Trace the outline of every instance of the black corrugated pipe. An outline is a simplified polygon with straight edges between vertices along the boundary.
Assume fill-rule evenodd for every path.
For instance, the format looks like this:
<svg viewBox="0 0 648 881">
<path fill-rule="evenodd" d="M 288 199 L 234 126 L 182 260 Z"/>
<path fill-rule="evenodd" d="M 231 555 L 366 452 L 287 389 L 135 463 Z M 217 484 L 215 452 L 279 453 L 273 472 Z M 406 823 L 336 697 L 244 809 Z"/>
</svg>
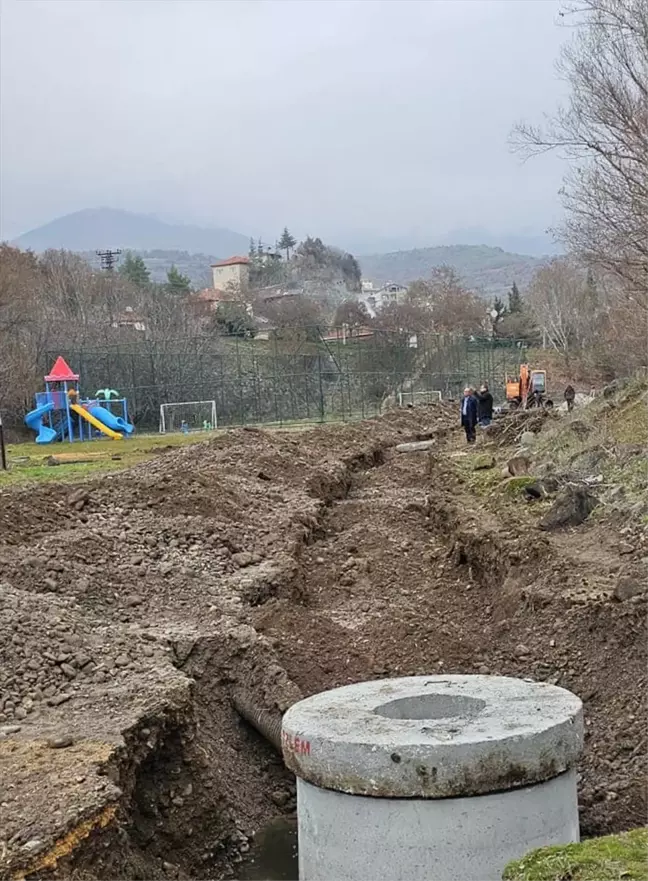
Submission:
<svg viewBox="0 0 648 881">
<path fill-rule="evenodd" d="M 237 691 L 232 698 L 233 706 L 239 715 L 262 735 L 276 750 L 280 755 L 282 754 L 281 739 L 281 732 L 282 718 L 280 714 L 271 712 L 259 706 L 251 695 L 247 692 Z"/>
</svg>

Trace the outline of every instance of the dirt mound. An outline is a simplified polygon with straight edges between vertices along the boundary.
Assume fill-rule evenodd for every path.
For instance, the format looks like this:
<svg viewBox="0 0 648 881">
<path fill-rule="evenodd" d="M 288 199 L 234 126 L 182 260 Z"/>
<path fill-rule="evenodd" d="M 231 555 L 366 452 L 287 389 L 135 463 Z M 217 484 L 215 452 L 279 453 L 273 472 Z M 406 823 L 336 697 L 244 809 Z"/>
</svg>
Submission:
<svg viewBox="0 0 648 881">
<path fill-rule="evenodd" d="M 435 431 L 446 417 L 444 408 L 429 408 L 372 422 L 369 433 L 358 425 L 300 433 L 239 431 L 151 460 L 128 471 L 88 482 L 79 489 L 52 485 L 2 493 L 3 530 L 0 538 L 0 738 L 4 738 L 2 767 L 17 792 L 0 810 L 0 826 L 7 835 L 7 866 L 34 863 L 61 831 L 98 810 L 95 777 L 107 764 L 123 770 L 115 773 L 117 783 L 137 777 L 131 757 L 124 765 L 114 757 L 124 750 L 124 733 L 151 715 L 150 731 L 160 729 L 160 708 L 175 703 L 175 725 L 190 732 L 196 723 L 191 686 L 184 673 L 200 646 L 217 638 L 228 650 L 220 655 L 218 677 L 231 658 L 237 658 L 238 677 L 258 667 L 259 699 L 285 710 L 290 687 L 282 684 L 280 672 L 267 680 L 267 670 L 273 670 L 272 651 L 247 624 L 250 608 L 278 595 L 299 600 L 302 582 L 298 560 L 303 544 L 311 540 L 329 500 L 345 496 L 353 469 L 374 465 L 388 445 Z M 42 744 L 61 739 L 77 750 L 77 744 L 97 743 L 92 773 L 79 769 L 84 780 L 74 784 L 53 771 L 36 791 L 14 744 Z M 260 651 L 264 663 L 252 664 L 253 652 Z M 160 749 L 154 737 L 149 752 Z"/>
</svg>

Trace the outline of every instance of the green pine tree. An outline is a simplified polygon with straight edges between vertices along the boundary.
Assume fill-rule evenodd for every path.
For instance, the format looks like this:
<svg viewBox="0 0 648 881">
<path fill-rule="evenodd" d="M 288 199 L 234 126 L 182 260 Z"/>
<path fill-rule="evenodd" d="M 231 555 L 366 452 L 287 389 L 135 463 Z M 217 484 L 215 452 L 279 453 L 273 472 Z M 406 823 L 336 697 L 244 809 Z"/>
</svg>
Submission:
<svg viewBox="0 0 648 881">
<path fill-rule="evenodd" d="M 514 282 L 508 296 L 508 311 L 512 314 L 523 312 L 523 303 L 521 295 L 517 286 L 516 282 Z"/>
<path fill-rule="evenodd" d="M 142 257 L 129 251 L 120 266 L 119 271 L 120 275 L 136 286 L 141 288 L 146 287 L 150 284 L 150 273 Z"/>
<path fill-rule="evenodd" d="M 178 295 L 185 295 L 191 292 L 191 282 L 188 276 L 184 276 L 173 264 L 167 273 L 167 279 L 166 288 L 170 293 Z"/>
<path fill-rule="evenodd" d="M 297 243 L 296 239 L 290 233 L 287 227 L 285 227 L 277 244 L 277 249 L 286 252 L 286 261 L 290 260 L 290 253 Z"/>
</svg>

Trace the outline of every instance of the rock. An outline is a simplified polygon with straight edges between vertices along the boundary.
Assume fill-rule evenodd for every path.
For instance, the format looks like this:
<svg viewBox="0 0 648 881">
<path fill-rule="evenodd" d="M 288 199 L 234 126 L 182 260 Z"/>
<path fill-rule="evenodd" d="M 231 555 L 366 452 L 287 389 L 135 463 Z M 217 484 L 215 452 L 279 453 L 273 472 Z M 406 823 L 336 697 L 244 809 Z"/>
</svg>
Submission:
<svg viewBox="0 0 648 881">
<path fill-rule="evenodd" d="M 270 798 L 271 800 L 276 806 L 281 807 L 285 805 L 290 799 L 290 795 L 288 792 L 281 790 L 276 790 L 271 793 Z"/>
<path fill-rule="evenodd" d="M 38 851 L 43 848 L 44 844 L 43 840 L 35 839 L 30 839 L 22 846 L 22 850 L 26 853 L 30 855 L 34 854 Z"/>
<path fill-rule="evenodd" d="M 559 494 L 551 508 L 539 523 L 541 529 L 551 530 L 569 526 L 577 526 L 585 521 L 599 504 L 599 499 L 585 487 L 578 487 L 568 486 Z"/>
<path fill-rule="evenodd" d="M 515 654 L 521 657 L 526 656 L 530 654 L 530 649 L 526 645 L 522 644 L 518 644 L 515 648 Z"/>
<path fill-rule="evenodd" d="M 247 552 L 241 552 L 237 553 L 233 553 L 231 558 L 233 562 L 241 568 L 249 566 L 254 563 L 254 559 L 252 554 Z"/>
<path fill-rule="evenodd" d="M 160 573 L 163 575 L 168 575 L 172 571 L 174 567 L 173 563 L 168 561 L 160 564 Z"/>
<path fill-rule="evenodd" d="M 6 725 L 4 726 L 0 726 L 0 740 L 11 735 L 17 733 L 21 730 L 21 725 Z"/>
<path fill-rule="evenodd" d="M 129 665 L 130 661 L 127 655 L 121 652 L 115 659 L 115 666 L 120 667 L 125 667 Z"/>
<path fill-rule="evenodd" d="M 429 450 L 436 445 L 436 441 L 433 439 L 423 441 L 399 444 L 395 448 L 396 452 L 401 453 L 419 452 Z"/>
<path fill-rule="evenodd" d="M 70 747 L 74 744 L 74 738 L 69 735 L 64 735 L 56 737 L 50 738 L 46 741 L 48 748 L 55 749 L 62 749 Z"/>
<path fill-rule="evenodd" d="M 536 439 L 535 433 L 530 431 L 524 431 L 520 437 L 520 443 L 524 446 L 529 446 L 533 445 Z"/>
<path fill-rule="evenodd" d="M 71 699 L 72 695 L 68 694 L 61 694 L 47 699 L 47 703 L 51 706 L 59 706 Z"/>
<path fill-rule="evenodd" d="M 75 661 L 78 667 L 82 669 L 86 666 L 92 661 L 91 657 L 83 652 L 80 652 L 75 655 Z"/>
<path fill-rule="evenodd" d="M 66 663 L 61 663 L 60 668 L 66 677 L 71 680 L 76 678 L 77 673 L 75 669 L 70 664 Z"/>
<path fill-rule="evenodd" d="M 620 602 L 628 600 L 640 595 L 648 590 L 648 586 L 645 579 L 640 576 L 626 574 L 619 577 L 613 591 L 613 598 Z"/>
<path fill-rule="evenodd" d="M 52 577 L 46 577 L 43 582 L 43 583 L 47 590 L 52 591 L 57 591 L 58 587 L 57 581 Z"/>
<path fill-rule="evenodd" d="M 560 487 L 560 482 L 556 476 L 548 475 L 542 479 L 542 484 L 543 488 L 546 493 L 553 493 L 557 492 Z"/>
<path fill-rule="evenodd" d="M 508 471 L 511 476 L 521 476 L 529 473 L 531 465 L 531 460 L 528 456 L 518 455 L 513 457 L 508 461 L 507 466 Z"/>
<path fill-rule="evenodd" d="M 89 492 L 83 487 L 79 487 L 67 496 L 67 504 L 72 507 L 75 507 L 81 503 L 81 508 L 89 499 Z"/>
<path fill-rule="evenodd" d="M 490 469 L 495 467 L 496 461 L 494 456 L 490 454 L 483 454 L 476 457 L 473 463 L 473 471 L 481 470 L 485 470 Z"/>
<path fill-rule="evenodd" d="M 126 603 L 127 607 L 135 607 L 140 605 L 143 603 L 143 599 L 141 596 L 134 594 L 127 598 Z"/>
<path fill-rule="evenodd" d="M 524 496 L 530 501 L 536 501 L 545 497 L 547 495 L 544 485 L 542 481 L 535 481 L 525 485 L 523 491 Z"/>
</svg>

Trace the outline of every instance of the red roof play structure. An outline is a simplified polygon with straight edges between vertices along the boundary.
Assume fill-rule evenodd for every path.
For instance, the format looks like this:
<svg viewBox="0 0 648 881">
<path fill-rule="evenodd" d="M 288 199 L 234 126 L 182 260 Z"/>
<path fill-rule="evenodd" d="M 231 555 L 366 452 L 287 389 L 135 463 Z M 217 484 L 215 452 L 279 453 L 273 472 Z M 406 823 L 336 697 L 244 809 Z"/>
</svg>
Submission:
<svg viewBox="0 0 648 881">
<path fill-rule="evenodd" d="M 49 374 L 43 378 L 47 382 L 76 381 L 79 379 L 79 375 L 73 373 L 71 369 L 63 357 L 59 356 L 56 360 Z"/>
</svg>

